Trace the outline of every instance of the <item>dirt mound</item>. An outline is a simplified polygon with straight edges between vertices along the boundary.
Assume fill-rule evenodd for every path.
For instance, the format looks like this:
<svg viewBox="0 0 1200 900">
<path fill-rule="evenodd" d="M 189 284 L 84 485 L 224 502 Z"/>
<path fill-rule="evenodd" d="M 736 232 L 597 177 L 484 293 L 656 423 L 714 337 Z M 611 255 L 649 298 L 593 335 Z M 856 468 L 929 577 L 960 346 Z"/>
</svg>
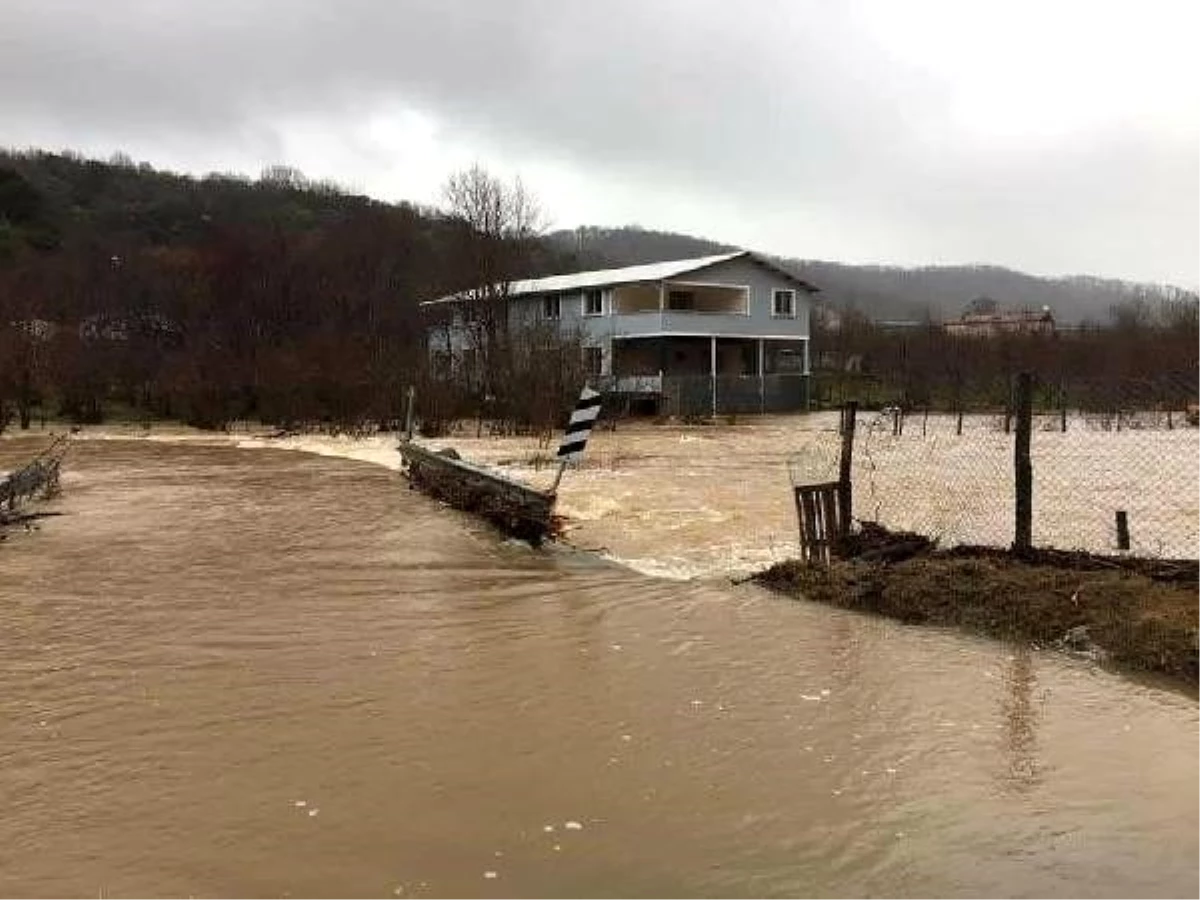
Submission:
<svg viewBox="0 0 1200 900">
<path fill-rule="evenodd" d="M 808 565 L 795 561 L 778 564 L 755 576 L 754 581 L 789 595 L 843 607 L 880 613 L 905 622 L 956 626 L 974 632 L 1062 647 L 1126 668 L 1164 673 L 1196 685 L 1198 672 L 1198 611 L 1194 561 L 1189 568 L 1171 563 L 1160 568 L 1147 564 L 1148 572 L 1136 571 L 1136 565 L 1108 566 L 1109 558 L 1067 554 L 1059 565 L 1057 554 L 1040 554 L 1031 559 L 996 550 L 961 548 L 950 551 L 931 551 L 896 561 L 878 557 L 835 560 L 830 566 Z M 902 542 L 889 542 L 887 548 L 901 546 Z"/>
</svg>

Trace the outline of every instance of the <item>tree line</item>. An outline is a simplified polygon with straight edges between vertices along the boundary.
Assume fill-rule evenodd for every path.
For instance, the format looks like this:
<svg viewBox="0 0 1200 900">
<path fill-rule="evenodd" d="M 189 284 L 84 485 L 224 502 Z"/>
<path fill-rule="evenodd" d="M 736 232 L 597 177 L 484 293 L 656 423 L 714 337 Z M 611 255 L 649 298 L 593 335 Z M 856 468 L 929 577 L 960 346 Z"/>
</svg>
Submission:
<svg viewBox="0 0 1200 900">
<path fill-rule="evenodd" d="M 529 353 L 561 357 L 562 347 L 505 350 L 499 334 L 492 341 L 487 383 L 463 384 L 432 373 L 420 300 L 462 290 L 485 306 L 495 299 L 493 286 L 510 278 L 571 268 L 575 259 L 538 240 L 533 219 L 513 230 L 512 218 L 528 214 L 532 198 L 477 167 L 450 181 L 444 210 L 382 203 L 309 181 L 296 170 L 273 166 L 256 180 L 216 174 L 199 179 L 159 172 L 121 157 L 104 163 L 69 154 L 0 152 L 0 426 L 28 427 L 39 418 L 58 417 L 92 424 L 113 416 L 145 420 L 171 418 L 209 429 L 246 419 L 292 427 L 364 428 L 396 422 L 407 386 L 417 385 L 430 421 L 450 419 L 485 408 L 502 410 L 513 422 L 552 416 L 543 399 L 525 410 L 512 396 L 514 365 L 530 369 Z M 546 359 L 531 368 L 546 373 Z"/>
<path fill-rule="evenodd" d="M 1037 375 L 1037 403 L 1042 410 L 1067 408 L 1105 414 L 1122 410 L 1182 410 L 1197 403 L 1197 374 L 1200 369 L 1200 332 L 1197 303 L 1189 299 L 1133 300 L 1112 306 L 1105 324 L 1092 323 L 1041 333 L 1001 332 L 988 335 L 953 334 L 931 318 L 913 327 L 888 327 L 853 311 L 834 319 L 818 317 L 813 336 L 818 401 L 832 406 L 853 399 L 906 408 L 959 412 L 1004 410 L 1009 404 L 1016 374 L 1027 371 Z"/>
</svg>

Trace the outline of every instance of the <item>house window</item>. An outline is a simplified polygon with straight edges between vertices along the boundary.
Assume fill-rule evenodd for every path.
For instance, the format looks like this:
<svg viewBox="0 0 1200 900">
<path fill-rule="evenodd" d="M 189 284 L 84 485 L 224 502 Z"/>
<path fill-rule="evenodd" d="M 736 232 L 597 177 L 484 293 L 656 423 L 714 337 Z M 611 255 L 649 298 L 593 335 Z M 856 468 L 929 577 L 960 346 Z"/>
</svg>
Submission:
<svg viewBox="0 0 1200 900">
<path fill-rule="evenodd" d="M 598 289 L 584 291 L 583 298 L 583 314 L 586 316 L 599 316 L 603 315 L 603 296 L 602 291 Z"/>
<path fill-rule="evenodd" d="M 795 290 L 773 290 L 773 298 L 772 313 L 774 317 L 783 318 L 796 318 L 795 294 Z"/>
<path fill-rule="evenodd" d="M 603 350 L 599 347 L 583 347 L 583 361 L 585 374 L 591 377 L 597 377 L 603 374 Z"/>
<path fill-rule="evenodd" d="M 689 291 L 671 290 L 668 294 L 668 309 L 679 311 L 687 311 L 694 310 L 695 306 L 695 296 L 693 292 Z"/>
<path fill-rule="evenodd" d="M 543 318 L 550 320 L 556 320 L 560 319 L 561 309 L 560 297 L 557 295 L 548 295 L 543 298 Z"/>
</svg>

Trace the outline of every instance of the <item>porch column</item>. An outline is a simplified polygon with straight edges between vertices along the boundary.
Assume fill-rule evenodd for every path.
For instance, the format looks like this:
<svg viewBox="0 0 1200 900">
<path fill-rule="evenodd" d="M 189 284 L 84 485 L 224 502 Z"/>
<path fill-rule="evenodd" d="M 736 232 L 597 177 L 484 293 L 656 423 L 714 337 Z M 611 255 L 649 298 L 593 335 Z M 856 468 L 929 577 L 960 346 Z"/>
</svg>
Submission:
<svg viewBox="0 0 1200 900">
<path fill-rule="evenodd" d="M 717 340 L 715 335 L 710 338 L 711 353 L 710 355 L 711 389 L 711 415 L 715 419 L 717 412 Z"/>
<path fill-rule="evenodd" d="M 758 383 L 760 398 L 760 414 L 765 413 L 765 341 L 761 337 L 757 342 L 757 365 Z"/>
<path fill-rule="evenodd" d="M 806 412 L 811 411 L 811 397 L 812 381 L 809 350 L 810 339 L 803 340 L 804 352 L 804 404 Z"/>
</svg>

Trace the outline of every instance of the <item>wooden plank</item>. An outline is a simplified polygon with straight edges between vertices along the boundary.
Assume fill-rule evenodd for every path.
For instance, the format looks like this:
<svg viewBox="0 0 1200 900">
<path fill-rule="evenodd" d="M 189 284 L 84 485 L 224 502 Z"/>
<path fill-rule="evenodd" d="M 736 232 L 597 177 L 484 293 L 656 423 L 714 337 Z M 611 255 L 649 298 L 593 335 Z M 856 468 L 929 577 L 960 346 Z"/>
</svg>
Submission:
<svg viewBox="0 0 1200 900">
<path fill-rule="evenodd" d="M 823 562 L 827 560 L 828 538 L 828 533 L 823 514 L 823 507 L 821 501 L 821 494 L 819 490 L 815 491 L 809 490 L 809 495 L 812 501 L 814 530 L 816 537 L 815 545 L 817 550 L 817 559 Z"/>
<path fill-rule="evenodd" d="M 852 514 L 852 464 L 857 412 L 857 401 L 849 401 L 842 410 L 842 442 L 839 469 L 839 501 L 842 530 L 838 536 L 844 536 L 849 530 Z"/>
<path fill-rule="evenodd" d="M 800 548 L 802 561 L 808 559 L 808 535 L 807 531 L 808 525 L 805 518 L 802 498 L 804 487 L 798 486 L 793 490 L 797 516 Z"/>
<path fill-rule="evenodd" d="M 823 518 L 826 524 L 827 532 L 827 544 L 831 553 L 837 538 L 841 536 L 841 522 L 839 512 L 838 494 L 835 489 L 824 487 L 819 494 L 823 509 Z"/>
<path fill-rule="evenodd" d="M 801 488 L 800 495 L 803 510 L 801 519 L 803 531 L 806 535 L 807 552 L 805 557 L 807 561 L 812 561 L 821 557 L 821 534 L 817 517 L 813 491 L 809 487 Z"/>
</svg>

